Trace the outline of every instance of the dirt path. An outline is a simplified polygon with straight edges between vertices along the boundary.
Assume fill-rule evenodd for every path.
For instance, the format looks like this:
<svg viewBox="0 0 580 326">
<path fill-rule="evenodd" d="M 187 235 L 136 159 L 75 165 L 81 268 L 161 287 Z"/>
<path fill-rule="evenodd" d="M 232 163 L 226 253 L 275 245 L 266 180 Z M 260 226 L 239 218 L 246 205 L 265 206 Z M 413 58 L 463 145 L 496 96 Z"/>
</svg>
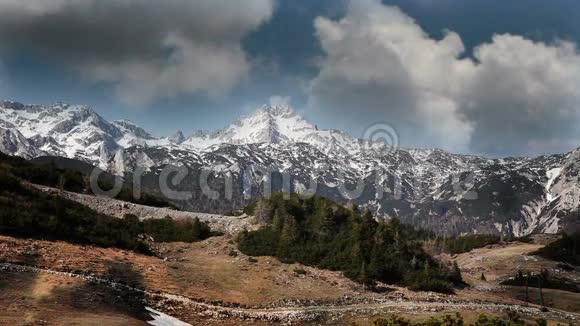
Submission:
<svg viewBox="0 0 580 326">
<path fill-rule="evenodd" d="M 145 304 L 154 306 L 161 311 L 166 311 L 171 314 L 175 310 L 186 310 L 194 312 L 198 315 L 214 318 L 235 318 L 268 321 L 300 322 L 313 321 L 325 317 L 354 313 L 360 314 L 395 313 L 442 312 L 471 311 L 494 313 L 502 313 L 507 310 L 511 310 L 525 316 L 537 318 L 538 317 L 569 322 L 575 322 L 580 321 L 580 314 L 570 313 L 558 310 L 543 312 L 537 307 L 529 307 L 512 304 L 500 304 L 482 301 L 475 301 L 444 299 L 434 299 L 430 301 L 413 301 L 386 299 L 375 299 L 368 302 L 353 304 L 328 304 L 316 306 L 280 307 L 269 309 L 257 309 L 234 307 L 222 304 L 203 302 L 172 293 L 158 292 L 135 288 L 99 277 L 68 272 L 63 272 L 29 266 L 7 263 L 0 263 L 0 270 L 21 273 L 46 273 L 75 278 L 79 278 L 85 281 L 105 285 L 123 291 L 132 291 L 144 294 Z"/>
</svg>

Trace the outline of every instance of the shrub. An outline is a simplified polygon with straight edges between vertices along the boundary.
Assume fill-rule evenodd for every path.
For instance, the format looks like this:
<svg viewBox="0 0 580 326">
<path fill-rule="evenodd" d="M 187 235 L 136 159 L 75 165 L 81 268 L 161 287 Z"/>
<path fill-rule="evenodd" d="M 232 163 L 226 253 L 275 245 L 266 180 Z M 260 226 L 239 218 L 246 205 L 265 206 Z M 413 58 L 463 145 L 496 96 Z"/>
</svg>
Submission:
<svg viewBox="0 0 580 326">
<path fill-rule="evenodd" d="M 2 186 L 1 190 L 6 191 L 17 191 L 21 190 L 21 185 L 19 180 L 11 174 L 6 171 L 0 170 L 0 185 L 3 185 Z"/>
<path fill-rule="evenodd" d="M 121 219 L 101 214 L 85 206 L 58 196 L 47 194 L 34 189 L 21 186 L 18 180 L 0 168 L 0 181 L 4 182 L 0 197 L 0 233 L 9 235 L 58 240 L 62 240 L 74 243 L 90 244 L 105 247 L 115 247 L 133 250 L 138 252 L 149 253 L 147 245 L 141 241 L 139 235 L 145 233 L 160 237 L 165 241 L 195 241 L 209 237 L 211 233 L 207 224 L 195 220 L 183 222 L 167 219 L 160 222 L 162 227 L 157 230 L 154 226 L 158 224 L 153 219 L 142 223 L 135 215 L 128 215 Z"/>
<path fill-rule="evenodd" d="M 439 317 L 432 317 L 425 321 L 412 321 L 403 317 L 394 315 L 382 318 L 376 319 L 373 323 L 374 326 L 459 326 L 466 325 L 463 318 L 458 312 L 454 315 L 446 315 Z M 534 324 L 527 324 L 522 320 L 518 314 L 510 311 L 503 317 L 491 317 L 484 314 L 480 315 L 475 323 L 470 324 L 474 326 L 528 326 L 546 326 L 547 324 L 546 320 L 542 318 L 537 319 Z"/>
<path fill-rule="evenodd" d="M 568 235 L 564 233 L 561 239 L 551 243 L 535 252 L 533 253 L 549 259 L 572 264 L 576 265 L 580 265 L 580 233 L 576 233 L 571 235 Z"/>
<path fill-rule="evenodd" d="M 100 214 L 85 206 L 62 198 L 58 196 L 48 195 L 32 189 L 23 188 L 17 193 L 3 193 L 0 197 L 4 200 L 0 200 L 0 233 L 9 235 L 58 240 L 62 240 L 74 243 L 91 244 L 104 247 L 117 247 L 145 253 L 149 252 L 148 246 L 139 240 L 138 231 L 129 226 L 126 220 Z"/>
<path fill-rule="evenodd" d="M 468 252 L 474 249 L 481 248 L 490 245 L 499 243 L 501 238 L 496 235 L 474 234 L 472 235 L 467 235 L 454 238 L 448 238 L 444 240 L 444 251 L 450 254 L 458 254 Z"/>
<path fill-rule="evenodd" d="M 185 242 L 192 242 L 206 239 L 211 236 L 211 232 L 207 223 L 202 223 L 197 217 L 193 219 L 188 219 L 174 220 L 171 216 L 167 216 L 162 219 L 148 219 L 143 221 L 143 232 L 151 237 L 158 242 L 174 242 L 178 241 Z"/>
<path fill-rule="evenodd" d="M 299 275 L 306 275 L 307 273 L 307 271 L 301 268 L 296 268 L 295 270 L 294 268 L 294 273 L 298 274 Z"/>
<path fill-rule="evenodd" d="M 9 174 L 32 183 L 47 186 L 78 193 L 90 192 L 89 176 L 87 172 L 82 173 L 76 170 L 57 167 L 54 161 L 43 163 L 38 162 L 32 163 L 21 158 L 10 156 L 0 153 L 0 163 L 3 173 Z M 168 201 L 159 196 L 144 192 L 138 199 L 133 196 L 133 188 L 128 185 L 123 185 L 121 191 L 115 198 L 121 200 L 149 206 L 162 207 L 173 207 Z M 103 189 L 111 189 L 113 186 L 113 175 L 107 175 L 108 177 L 103 180 L 99 179 L 99 186 Z M 10 181 L 8 179 L 0 181 Z"/>
<path fill-rule="evenodd" d="M 522 286 L 527 286 L 535 288 L 541 287 L 544 288 L 557 289 L 576 293 L 580 292 L 580 287 L 575 283 L 571 281 L 556 277 L 552 276 L 548 271 L 549 270 L 544 269 L 539 273 L 527 273 L 525 274 L 520 271 L 513 277 L 502 282 L 501 281 L 501 285 Z"/>
</svg>

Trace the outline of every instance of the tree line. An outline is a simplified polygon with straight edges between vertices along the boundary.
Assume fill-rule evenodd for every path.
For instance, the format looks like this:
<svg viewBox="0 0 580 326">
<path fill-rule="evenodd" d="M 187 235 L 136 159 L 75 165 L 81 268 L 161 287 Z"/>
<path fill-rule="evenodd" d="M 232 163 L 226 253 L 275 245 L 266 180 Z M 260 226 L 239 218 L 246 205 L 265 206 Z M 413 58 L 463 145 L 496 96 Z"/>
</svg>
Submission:
<svg viewBox="0 0 580 326">
<path fill-rule="evenodd" d="M 397 219 L 385 220 L 377 220 L 368 212 L 362 212 L 355 206 L 348 208 L 319 196 L 306 197 L 295 194 L 286 194 L 276 193 L 269 199 L 260 199 L 253 205 L 252 212 L 265 226 L 258 230 L 241 232 L 238 238 L 239 250 L 251 256 L 274 256 L 284 262 L 294 262 L 342 272 L 348 277 L 366 286 L 372 286 L 378 281 L 391 284 L 401 284 L 416 290 L 425 290 L 443 292 L 451 292 L 454 285 L 464 284 L 457 264 L 449 266 L 436 261 L 421 248 L 422 232 L 401 223 Z"/>
<path fill-rule="evenodd" d="M 443 253 L 447 253 L 453 255 L 468 252 L 474 249 L 480 248 L 499 243 L 501 241 L 501 237 L 497 235 L 485 234 L 469 234 L 471 235 L 466 235 L 450 237 L 438 237 L 425 239 L 425 248 L 427 248 L 429 252 L 436 254 Z"/>
</svg>

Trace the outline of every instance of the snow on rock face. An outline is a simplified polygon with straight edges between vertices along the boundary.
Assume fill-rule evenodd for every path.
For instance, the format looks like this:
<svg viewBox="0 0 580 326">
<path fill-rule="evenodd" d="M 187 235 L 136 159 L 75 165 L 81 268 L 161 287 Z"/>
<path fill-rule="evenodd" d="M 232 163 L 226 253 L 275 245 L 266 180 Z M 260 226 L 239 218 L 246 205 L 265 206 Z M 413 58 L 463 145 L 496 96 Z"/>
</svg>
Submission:
<svg viewBox="0 0 580 326">
<path fill-rule="evenodd" d="M 0 119 L 4 125 L 9 124 L 13 126 L 26 138 L 34 140 L 36 148 L 41 148 L 49 155 L 61 155 L 71 158 L 77 158 L 97 164 L 103 161 L 103 155 L 107 156 L 116 150 L 117 145 L 115 139 L 123 135 L 119 129 L 106 121 L 88 107 L 64 104 L 55 104 L 50 106 L 30 105 L 24 105 L 12 102 L 0 102 Z"/>
<path fill-rule="evenodd" d="M 353 196 L 340 193 L 345 189 L 353 189 L 361 181 L 366 189 L 353 201 L 384 216 L 396 216 L 406 222 L 443 232 L 454 233 L 488 232 L 523 235 L 533 232 L 555 232 L 569 228 L 580 206 L 580 150 L 566 154 L 528 158 L 489 159 L 477 156 L 453 154 L 437 149 L 397 149 L 389 151 L 362 149 L 363 142 L 342 131 L 320 129 L 285 105 L 264 105 L 254 113 L 214 132 L 196 132 L 186 139 L 181 131 L 170 137 L 156 137 L 130 121 L 122 120 L 109 123 L 88 107 L 68 104 L 40 105 L 24 105 L 16 102 L 0 101 L 0 152 L 32 158 L 44 155 L 62 156 L 81 160 L 120 175 L 134 171 L 137 166 L 153 173 L 165 164 L 186 165 L 197 169 L 206 168 L 218 175 L 226 175 L 243 180 L 243 173 L 261 166 L 290 174 L 296 191 L 306 191 L 315 180 L 319 194 L 340 201 L 346 201 Z M 227 210 L 239 209 L 244 203 L 245 188 L 234 194 L 235 199 Z M 261 178 L 250 178 L 253 187 L 258 189 Z M 186 208 L 201 207 L 192 202 Z M 261 194 L 251 191 L 252 196 Z"/>
<path fill-rule="evenodd" d="M 142 128 L 138 126 L 131 121 L 127 120 L 117 120 L 112 123 L 115 127 L 119 128 L 119 129 L 122 133 L 126 135 L 128 134 L 136 138 L 145 139 L 151 139 L 155 138 L 153 137 L 147 132 Z"/>
<path fill-rule="evenodd" d="M 179 144 L 183 143 L 185 140 L 185 138 L 181 130 L 178 130 L 174 135 L 169 138 L 169 139 L 172 143 Z"/>
<path fill-rule="evenodd" d="M 548 182 L 546 184 L 547 201 L 550 202 L 554 201 L 555 197 L 554 196 L 551 192 L 551 188 L 554 182 L 558 177 L 560 175 L 562 168 L 554 168 L 552 169 L 547 171 Z"/>
<path fill-rule="evenodd" d="M 34 146 L 32 142 L 21 134 L 17 129 L 5 129 L 0 127 L 0 151 L 7 154 L 20 156 L 28 159 L 36 157 L 42 155 L 43 151 Z"/>
</svg>

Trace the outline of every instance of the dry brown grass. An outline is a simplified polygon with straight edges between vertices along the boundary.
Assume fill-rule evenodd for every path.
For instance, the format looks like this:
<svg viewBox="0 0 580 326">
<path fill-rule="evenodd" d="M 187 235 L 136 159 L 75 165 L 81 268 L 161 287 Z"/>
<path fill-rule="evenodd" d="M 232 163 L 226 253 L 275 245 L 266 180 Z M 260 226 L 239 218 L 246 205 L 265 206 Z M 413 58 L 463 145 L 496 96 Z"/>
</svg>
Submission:
<svg viewBox="0 0 580 326">
<path fill-rule="evenodd" d="M 74 245 L 62 242 L 55 242 L 24 240 L 0 236 L 0 259 L 8 262 L 32 264 L 46 268 L 65 271 L 70 270 L 91 271 L 105 276 L 110 265 L 125 266 L 139 272 L 143 279 L 143 285 L 149 289 L 172 293 L 177 293 L 194 298 L 201 298 L 253 305 L 265 304 L 288 298 L 333 299 L 346 295 L 356 295 L 359 286 L 344 277 L 340 273 L 320 270 L 295 264 L 283 264 L 271 257 L 258 257 L 255 263 L 249 261 L 248 257 L 241 254 L 234 258 L 228 254 L 236 247 L 224 237 L 217 237 L 196 243 L 172 243 L 155 245 L 159 257 L 136 254 L 129 251 Z M 306 275 L 299 275 L 293 271 L 299 267 L 307 271 Z"/>
<path fill-rule="evenodd" d="M 196 243 L 171 243 L 154 245 L 157 256 L 146 256 L 123 250 L 74 245 L 68 243 L 18 239 L 0 236 L 0 261 L 34 265 L 48 269 L 67 271 L 91 272 L 107 277 L 123 277 L 123 271 L 128 271 L 126 278 L 135 281 L 137 286 L 153 290 L 184 295 L 193 298 L 218 300 L 249 305 L 266 305 L 284 299 L 302 299 L 333 300 L 343 296 L 375 298 L 382 295 L 362 290 L 359 286 L 336 272 L 326 271 L 296 264 L 284 264 L 271 257 L 258 257 L 255 263 L 242 254 L 230 255 L 235 249 L 233 242 L 226 236 L 212 238 Z M 140 324 L 143 318 L 137 315 L 132 306 L 126 306 L 112 293 L 102 288 L 88 288 L 84 281 L 57 275 L 26 273 L 19 274 L 2 272 L 0 276 L 0 306 L 8 308 L 0 320 L 0 324 L 18 324 L 28 320 L 33 324 L 43 320 L 50 320 L 52 324 L 88 324 L 127 325 Z M 457 259 L 466 279 L 473 284 L 477 284 L 481 269 L 485 270 L 491 285 L 503 275 L 509 275 L 526 254 L 536 249 L 537 245 L 519 244 L 504 247 L 500 246 L 479 249 L 473 252 L 459 255 Z M 236 320 L 216 320 L 206 319 L 186 310 L 177 310 L 172 314 L 195 325 L 267 325 L 263 322 Z M 521 303 L 515 294 L 486 292 L 468 289 L 459 291 L 455 298 L 470 300 L 488 300 L 507 303 Z M 377 315 L 359 315 L 351 316 L 346 315 L 332 323 L 339 325 L 357 321 L 362 325 L 373 320 Z M 391 293 L 411 299 L 424 299 L 429 295 L 394 287 Z M 424 318 L 441 312 L 418 312 L 412 318 Z M 468 319 L 480 313 L 461 311 Z M 295 269 L 306 269 L 306 275 L 296 274 Z M 538 262 L 523 259 L 531 265 Z M 111 274 L 112 266 L 115 272 Z"/>
<path fill-rule="evenodd" d="M 91 298 L 101 298 L 106 299 L 109 294 L 95 289 L 90 296 L 78 296 L 78 290 L 86 285 L 84 281 L 51 274 L 43 274 L 0 272 L 0 306 L 2 310 L 0 324 L 5 325 L 143 325 L 143 322 L 125 311 L 119 310 L 119 306 L 114 307 L 108 304 L 106 300 L 91 300 Z"/>
<path fill-rule="evenodd" d="M 543 245 L 522 243 L 511 243 L 509 244 L 499 244 L 473 250 L 469 252 L 458 255 L 455 259 L 462 271 L 463 277 L 469 284 L 474 285 L 496 284 L 498 280 L 507 276 L 515 275 L 519 269 L 524 270 L 532 270 L 537 271 L 546 266 L 546 262 L 539 257 L 528 255 L 544 246 Z M 485 276 L 488 282 L 482 282 L 480 278 L 482 272 Z"/>
</svg>

